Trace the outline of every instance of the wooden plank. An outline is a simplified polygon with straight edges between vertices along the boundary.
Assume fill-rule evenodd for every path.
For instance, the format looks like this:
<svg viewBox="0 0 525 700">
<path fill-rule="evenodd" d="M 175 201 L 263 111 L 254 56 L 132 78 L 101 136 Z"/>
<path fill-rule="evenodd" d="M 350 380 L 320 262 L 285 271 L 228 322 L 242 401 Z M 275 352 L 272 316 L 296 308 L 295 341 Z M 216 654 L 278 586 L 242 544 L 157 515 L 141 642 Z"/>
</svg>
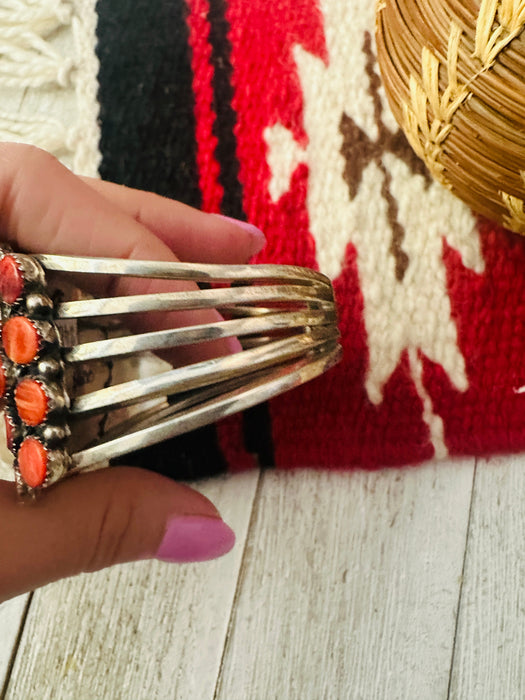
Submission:
<svg viewBox="0 0 525 700">
<path fill-rule="evenodd" d="M 25 594 L 0 604 L 0 692 L 5 683 L 7 674 L 17 638 L 20 630 L 21 623 L 28 600 L 29 595 Z"/>
<path fill-rule="evenodd" d="M 525 490 L 525 456 L 500 457 L 478 463 L 476 474 L 464 577 L 451 682 L 450 698 L 475 698 L 479 700 L 516 700 L 525 697 L 525 664 L 523 658 L 525 643 L 525 512 L 523 501 Z"/>
<path fill-rule="evenodd" d="M 443 700 L 447 693 L 472 486 L 474 460 L 409 469 L 344 474 L 316 473 L 266 474 L 247 545 L 247 555 L 218 685 L 217 699 L 357 699 Z"/>
<path fill-rule="evenodd" d="M 133 698 L 212 699 L 219 668 L 259 474 L 254 471 L 239 476 L 213 480 L 198 487 L 216 503 L 225 519 L 236 531 L 237 543 L 233 551 L 222 559 L 204 564 L 176 566 L 158 562 L 144 562 L 116 567 L 107 571 L 79 577 L 51 585 L 35 593 L 6 695 L 6 699 L 17 700 L 21 698 L 91 700 L 95 698 L 128 699 Z"/>
</svg>

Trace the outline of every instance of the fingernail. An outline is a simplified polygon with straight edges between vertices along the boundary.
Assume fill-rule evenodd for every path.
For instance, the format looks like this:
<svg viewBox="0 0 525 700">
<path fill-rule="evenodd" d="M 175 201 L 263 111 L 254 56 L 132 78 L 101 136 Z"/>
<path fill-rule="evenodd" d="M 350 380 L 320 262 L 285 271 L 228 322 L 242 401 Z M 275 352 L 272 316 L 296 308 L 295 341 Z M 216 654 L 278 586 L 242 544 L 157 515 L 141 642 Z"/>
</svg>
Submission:
<svg viewBox="0 0 525 700">
<path fill-rule="evenodd" d="M 241 343 L 237 337 L 226 338 L 230 353 L 231 354 L 235 354 L 243 351 L 243 348 Z"/>
<path fill-rule="evenodd" d="M 249 223 L 219 214 L 217 216 L 236 225 L 249 234 L 250 234 L 252 241 L 252 248 L 251 255 L 254 255 L 260 252 L 266 245 L 266 236 L 259 228 Z"/>
<path fill-rule="evenodd" d="M 160 560 L 178 563 L 207 561 L 222 556 L 231 550 L 235 542 L 235 535 L 231 528 L 219 518 L 196 516 L 183 516 L 174 518 L 168 522 L 165 534 L 155 557 Z"/>
</svg>

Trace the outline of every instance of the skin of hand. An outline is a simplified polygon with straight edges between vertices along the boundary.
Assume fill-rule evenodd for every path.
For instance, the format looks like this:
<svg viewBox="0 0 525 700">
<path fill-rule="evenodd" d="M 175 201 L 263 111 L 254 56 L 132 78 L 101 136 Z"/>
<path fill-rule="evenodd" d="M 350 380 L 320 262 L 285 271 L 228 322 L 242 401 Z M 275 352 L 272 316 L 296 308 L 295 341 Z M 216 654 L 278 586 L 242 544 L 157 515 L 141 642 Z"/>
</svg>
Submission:
<svg viewBox="0 0 525 700">
<path fill-rule="evenodd" d="M 61 578 L 133 560 L 155 558 L 170 562 L 205 561 L 225 554 L 233 547 L 235 537 L 211 502 L 195 490 L 154 473 L 135 468 L 121 467 L 72 477 L 52 486 L 34 501 L 20 501 L 12 482 L 0 481 L 0 601 Z M 0 143 L 0 238 L 18 250 L 40 253 L 228 264 L 245 263 L 264 246 L 264 234 L 249 224 L 198 211 L 176 201 L 110 183 L 75 176 L 48 153 L 27 145 Z M 98 280 L 96 293 L 118 295 L 193 289 L 191 284 L 157 280 Z M 221 316 L 213 310 L 144 316 L 137 330 L 150 330 L 217 321 Z M 235 352 L 240 347 L 236 339 L 192 348 L 192 362 L 214 355 Z"/>
</svg>

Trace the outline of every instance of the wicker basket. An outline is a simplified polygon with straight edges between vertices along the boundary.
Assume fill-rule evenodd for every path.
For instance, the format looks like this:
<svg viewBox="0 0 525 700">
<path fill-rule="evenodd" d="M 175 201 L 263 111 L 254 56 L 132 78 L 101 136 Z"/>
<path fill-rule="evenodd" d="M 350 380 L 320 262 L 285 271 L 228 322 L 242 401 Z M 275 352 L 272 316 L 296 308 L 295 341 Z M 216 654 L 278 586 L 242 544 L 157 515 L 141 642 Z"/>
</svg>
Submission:
<svg viewBox="0 0 525 700">
<path fill-rule="evenodd" d="M 395 116 L 415 151 L 426 163 L 433 176 L 449 188 L 476 211 L 519 233 L 525 233 L 525 0 L 411 0 L 380 0 L 377 10 L 377 35 L 378 57 L 387 96 Z"/>
</svg>

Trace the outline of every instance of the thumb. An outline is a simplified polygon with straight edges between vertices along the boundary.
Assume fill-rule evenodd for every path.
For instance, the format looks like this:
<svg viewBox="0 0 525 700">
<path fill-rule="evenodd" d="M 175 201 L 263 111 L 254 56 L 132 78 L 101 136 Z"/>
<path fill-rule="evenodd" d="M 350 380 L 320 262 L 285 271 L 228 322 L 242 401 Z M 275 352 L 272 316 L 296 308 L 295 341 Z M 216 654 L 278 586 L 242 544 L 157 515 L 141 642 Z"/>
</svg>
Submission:
<svg viewBox="0 0 525 700">
<path fill-rule="evenodd" d="M 154 473 L 132 468 L 115 467 L 67 479 L 51 488 L 35 501 L 19 501 L 12 483 L 0 481 L 0 602 L 6 599 L 58 579 L 84 572 L 96 571 L 115 564 L 141 559 L 155 558 L 171 562 L 203 561 L 221 556 L 232 548 L 235 540 L 234 533 L 222 520 L 212 503 L 198 492 Z"/>
</svg>

